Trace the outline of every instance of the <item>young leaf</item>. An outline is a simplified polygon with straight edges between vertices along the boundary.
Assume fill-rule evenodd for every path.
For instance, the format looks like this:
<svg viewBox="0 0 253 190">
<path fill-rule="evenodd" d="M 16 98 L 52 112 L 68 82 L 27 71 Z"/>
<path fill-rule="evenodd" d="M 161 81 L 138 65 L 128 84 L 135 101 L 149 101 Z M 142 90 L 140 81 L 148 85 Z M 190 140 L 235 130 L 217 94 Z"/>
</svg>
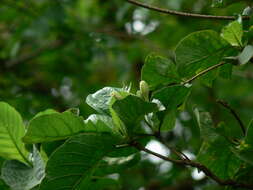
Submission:
<svg viewBox="0 0 253 190">
<path fill-rule="evenodd" d="M 237 46 L 241 47 L 243 46 L 242 41 L 243 33 L 243 29 L 242 22 L 238 20 L 232 22 L 223 28 L 221 35 L 223 38 L 233 46 Z"/>
<path fill-rule="evenodd" d="M 150 54 L 152 55 L 147 56 L 144 66 L 142 67 L 141 76 L 142 80 L 146 81 L 149 85 L 151 89 L 153 89 L 160 85 L 164 85 L 169 83 L 178 82 L 180 81 L 180 79 L 177 72 L 176 65 L 169 59 L 168 59 L 154 54 Z"/>
<path fill-rule="evenodd" d="M 110 115 L 110 113 L 109 109 L 111 100 L 113 97 L 113 93 L 118 93 L 119 95 L 123 94 L 127 94 L 127 92 L 122 89 L 118 88 L 108 87 L 104 87 L 104 88 L 98 91 L 93 94 L 88 95 L 86 99 L 86 103 L 98 112 L 102 114 L 105 114 Z"/>
<path fill-rule="evenodd" d="M 185 100 L 189 94 L 191 88 L 188 88 L 184 86 L 178 85 L 177 86 L 173 86 L 165 87 L 161 89 L 154 92 L 152 96 L 152 98 L 157 99 L 167 108 L 167 107 L 171 109 L 172 108 L 176 108 L 176 107 L 181 105 Z"/>
<path fill-rule="evenodd" d="M 80 132 L 85 130 L 84 129 L 85 125 L 82 118 L 73 114 L 69 112 L 65 112 L 61 113 L 56 113 L 47 115 L 43 115 L 39 117 L 33 118 L 29 124 L 28 129 L 28 130 L 24 137 L 23 136 L 23 141 L 27 143 L 36 143 L 53 141 L 58 140 L 65 139 Z"/>
<path fill-rule="evenodd" d="M 253 45 L 247 45 L 244 49 L 239 55 L 238 57 L 239 63 L 240 64 L 242 65 L 248 63 L 253 56 Z"/>
<path fill-rule="evenodd" d="M 113 123 L 112 118 L 106 115 L 91 114 L 85 121 L 85 131 L 100 133 L 112 133 L 114 131 L 116 133 L 115 129 L 113 128 L 114 124 Z"/>
<path fill-rule="evenodd" d="M 32 160 L 33 166 L 31 167 L 24 164 L 18 161 L 14 160 L 9 160 L 5 162 L 2 168 L 1 177 L 5 182 L 7 184 L 14 190 L 29 190 L 39 184 L 42 180 L 45 174 L 45 166 L 43 161 L 37 149 L 34 147 L 33 151 Z"/>
<path fill-rule="evenodd" d="M 4 102 L 0 102 L 0 156 L 4 157 L 6 159 L 11 159 L 18 160 L 24 163 L 29 164 L 28 157 L 28 151 L 26 151 L 24 144 L 21 140 L 25 133 L 25 127 L 24 127 L 22 119 L 19 113 L 12 107 L 8 104 Z"/>
<path fill-rule="evenodd" d="M 93 173 L 98 166 L 100 162 L 107 154 L 115 149 L 114 145 L 119 141 L 112 136 L 107 134 L 81 134 L 72 137 L 68 140 L 59 148 L 52 154 L 47 164 L 46 171 L 46 175 L 45 179 L 41 182 L 40 190 L 50 190 L 48 189 L 61 190 L 61 189 L 70 190 L 79 189 L 81 184 L 88 184 Z"/>
<path fill-rule="evenodd" d="M 158 108 L 156 104 L 147 102 L 138 97 L 133 95 L 130 95 L 125 98 L 121 100 L 117 100 L 112 106 L 113 110 L 115 110 L 115 111 L 121 120 L 123 121 L 130 131 L 132 131 L 135 124 L 142 120 L 144 117 L 144 115 L 149 113 L 158 111 Z"/>
<path fill-rule="evenodd" d="M 219 63 L 222 59 L 225 52 L 228 48 L 228 43 L 220 37 L 218 33 L 210 30 L 205 30 L 203 31 L 195 32 L 185 37 L 177 46 L 175 51 L 176 55 L 176 61 L 178 68 L 179 74 L 183 77 L 189 78 L 206 69 L 210 67 Z M 217 77 L 218 70 L 216 69 L 209 72 L 201 77 L 207 85 L 209 83 Z"/>
</svg>

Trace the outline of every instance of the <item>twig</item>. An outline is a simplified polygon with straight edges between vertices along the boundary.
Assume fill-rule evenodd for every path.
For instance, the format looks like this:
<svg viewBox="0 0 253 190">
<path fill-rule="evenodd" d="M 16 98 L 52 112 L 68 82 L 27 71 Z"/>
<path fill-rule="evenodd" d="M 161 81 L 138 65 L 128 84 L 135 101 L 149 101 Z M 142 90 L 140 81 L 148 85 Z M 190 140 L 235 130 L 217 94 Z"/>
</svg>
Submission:
<svg viewBox="0 0 253 190">
<path fill-rule="evenodd" d="M 168 9 L 165 9 L 150 5 L 134 0 L 125 0 L 130 3 L 147 9 L 156 11 L 162 13 L 173 15 L 188 17 L 199 18 L 207 19 L 224 20 L 234 20 L 237 18 L 234 16 L 221 16 L 209 15 L 199 14 L 191 13 L 176 11 Z M 248 20 L 251 18 L 248 16 L 243 16 L 242 19 Z"/>
<path fill-rule="evenodd" d="M 246 133 L 246 129 L 242 121 L 239 116 L 233 108 L 226 102 L 222 100 L 217 100 L 217 104 L 218 103 L 230 111 L 233 116 L 234 116 L 238 123 L 245 137 Z"/>
<path fill-rule="evenodd" d="M 155 133 L 155 136 L 157 139 L 158 140 L 170 150 L 181 159 L 184 160 L 190 160 L 184 153 L 176 149 L 168 144 L 161 135 L 161 134 L 159 131 L 156 135 Z"/>
<path fill-rule="evenodd" d="M 141 145 L 137 142 L 133 142 L 131 145 L 139 150 L 155 156 L 163 160 L 171 162 L 179 165 L 195 167 L 196 168 L 203 172 L 205 175 L 209 177 L 215 181 L 220 185 L 225 186 L 231 186 L 236 188 L 240 188 L 253 189 L 253 184 L 246 184 L 229 179 L 230 180 L 225 180 L 221 179 L 217 176 L 210 170 L 205 166 L 199 163 L 189 160 L 176 160 L 169 157 L 167 157 L 147 149 Z"/>
</svg>

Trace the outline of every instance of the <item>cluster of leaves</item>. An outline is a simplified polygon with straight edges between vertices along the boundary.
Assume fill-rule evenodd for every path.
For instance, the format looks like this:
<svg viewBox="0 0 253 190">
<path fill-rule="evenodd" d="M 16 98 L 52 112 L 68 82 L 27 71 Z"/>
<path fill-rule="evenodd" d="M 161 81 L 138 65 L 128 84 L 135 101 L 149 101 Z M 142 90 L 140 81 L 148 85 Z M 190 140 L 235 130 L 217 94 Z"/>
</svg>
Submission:
<svg viewBox="0 0 253 190">
<path fill-rule="evenodd" d="M 86 103 L 98 112 L 85 119 L 79 115 L 78 109 L 70 109 L 61 113 L 51 109 L 46 110 L 37 114 L 25 125 L 20 115 L 15 109 L 5 102 L 0 102 L 0 156 L 4 159 L 2 163 L 1 178 L 12 190 L 23 190 L 38 189 L 43 190 L 54 189 L 79 190 L 83 189 L 88 190 L 104 189 L 108 188 L 119 189 L 121 185 L 111 176 L 136 164 L 140 161 L 140 150 L 133 146 L 137 144 L 144 147 L 151 138 L 159 138 L 164 133 L 171 131 L 175 126 L 177 115 L 185 109 L 186 101 L 192 90 L 192 82 L 196 79 L 210 88 L 217 77 L 230 78 L 234 67 L 242 67 L 251 61 L 253 54 L 253 26 L 240 18 L 225 26 L 220 34 L 211 30 L 206 30 L 192 33 L 180 41 L 175 50 L 175 56 L 170 59 L 154 54 L 148 56 L 142 69 L 140 86 L 138 92 L 133 92 L 130 86 L 122 88 L 105 87 L 86 98 Z M 253 133 L 252 122 L 248 124 L 247 129 L 240 134 L 234 134 L 226 123 L 222 122 L 216 124 L 209 113 L 195 109 L 196 118 L 203 141 L 196 160 L 207 167 L 219 179 L 223 180 L 232 179 L 241 183 L 248 183 L 252 180 Z M 9 189 L 3 184 L 2 189 Z"/>
</svg>

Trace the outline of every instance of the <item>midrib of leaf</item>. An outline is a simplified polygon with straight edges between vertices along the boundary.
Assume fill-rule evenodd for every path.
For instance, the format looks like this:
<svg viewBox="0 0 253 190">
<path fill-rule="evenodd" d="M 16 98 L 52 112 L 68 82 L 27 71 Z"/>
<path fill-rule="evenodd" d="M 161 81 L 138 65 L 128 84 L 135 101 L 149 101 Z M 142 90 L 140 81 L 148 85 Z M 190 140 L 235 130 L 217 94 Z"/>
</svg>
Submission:
<svg viewBox="0 0 253 190">
<path fill-rule="evenodd" d="M 196 63 L 205 59 L 212 56 L 216 55 L 221 52 L 224 51 L 230 47 L 227 46 L 225 47 L 223 47 L 217 50 L 216 52 L 212 53 L 211 53 L 196 60 L 194 60 L 190 62 L 186 62 L 186 65 L 189 65 L 193 63 Z"/>
<path fill-rule="evenodd" d="M 19 147 L 15 141 L 14 136 L 13 138 L 12 134 L 9 129 L 8 126 L 4 125 L 3 125 L 8 134 L 11 139 L 12 142 L 20 155 L 26 163 L 30 166 L 32 166 L 31 162 L 30 162 L 22 152 Z M 8 119 L 9 121 L 10 119 L 8 112 L 7 111 Z"/>
<path fill-rule="evenodd" d="M 233 30 L 235 29 L 233 29 L 231 30 L 233 35 L 240 47 L 240 48 L 244 48 L 241 46 L 243 46 L 235 33 L 237 33 Z"/>
</svg>

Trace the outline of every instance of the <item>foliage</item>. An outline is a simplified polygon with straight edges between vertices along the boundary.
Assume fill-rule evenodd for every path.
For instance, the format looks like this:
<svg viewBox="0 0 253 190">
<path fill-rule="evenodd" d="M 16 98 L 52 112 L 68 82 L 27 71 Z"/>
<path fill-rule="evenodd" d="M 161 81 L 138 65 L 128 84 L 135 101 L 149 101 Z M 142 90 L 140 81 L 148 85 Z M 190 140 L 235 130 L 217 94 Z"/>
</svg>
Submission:
<svg viewBox="0 0 253 190">
<path fill-rule="evenodd" d="M 0 56 L 4 63 L 3 70 L 8 70 L 32 59 L 30 53 L 27 59 L 26 51 L 30 51 L 39 44 L 45 46 L 48 53 L 40 57 L 40 51 L 31 54 L 38 59 L 38 63 L 45 71 L 39 69 L 33 70 L 37 78 L 26 80 L 27 71 L 33 67 L 27 63 L 24 69 L 17 69 L 17 76 L 7 72 L 2 76 L 2 83 L 6 89 L 1 92 L 0 113 L 0 159 L 1 171 L 0 188 L 4 190 L 52 190 L 140 189 L 143 185 L 147 189 L 183 189 L 189 188 L 216 189 L 253 189 L 252 170 L 253 161 L 252 83 L 237 78 L 241 75 L 253 78 L 245 72 L 252 68 L 253 50 L 253 29 L 251 11 L 245 5 L 251 1 L 242 1 L 234 5 L 234 1 L 212 1 L 206 7 L 224 7 L 224 12 L 238 13 L 234 6 L 246 8 L 249 15 L 241 15 L 243 10 L 239 10 L 240 14 L 228 23 L 223 23 L 217 28 L 206 27 L 196 31 L 189 17 L 187 25 L 192 26 L 191 31 L 186 27 L 178 26 L 183 31 L 181 36 L 176 38 L 178 42 L 171 47 L 170 55 L 165 57 L 163 52 L 152 53 L 147 56 L 144 64 L 137 77 L 139 81 L 122 87 L 102 87 L 106 83 L 98 84 L 100 88 L 94 93 L 91 80 L 100 81 L 99 73 L 92 73 L 92 68 L 101 69 L 104 75 L 108 69 L 100 65 L 105 57 L 116 62 L 124 60 L 127 64 L 121 64 L 127 68 L 128 62 L 142 60 L 143 56 L 152 49 L 145 49 L 145 45 L 134 42 L 135 37 L 144 39 L 148 35 L 168 52 L 165 44 L 174 39 L 165 40 L 162 33 L 156 28 L 146 34 L 145 31 L 127 31 L 127 21 L 131 16 L 132 9 L 127 3 L 122 8 L 119 0 L 108 3 L 101 1 L 59 1 L 17 2 L 4 0 L 5 6 L 1 8 L 8 16 L 3 16 L 3 30 L 9 30 L 8 21 L 19 14 L 18 9 L 26 10 L 20 19 L 16 17 L 19 29 L 12 38 L 1 36 L 4 40 Z M 100 23 L 110 25 L 114 7 L 119 8 L 115 19 L 118 23 L 114 26 L 120 33 L 115 35 L 128 39 L 124 43 L 97 33 L 92 33 Z M 15 81 L 22 92 L 26 87 L 36 89 L 22 95 L 26 97 L 31 95 L 31 100 L 24 98 L 19 100 L 18 92 L 12 89 L 10 84 Z M 148 147 L 153 142 L 158 142 L 168 150 L 168 156 Z M 200 181 L 194 180 L 191 176 L 192 167 L 206 176 Z M 86 98 L 86 105 L 81 104 L 79 108 L 65 108 L 78 106 L 80 99 L 79 95 L 92 91 Z M 182 22 L 177 20 L 169 21 L 163 17 L 161 26 L 168 27 Z M 123 54 L 117 57 L 116 54 L 129 48 L 128 44 L 135 46 L 125 59 Z M 36 39 L 28 50 L 19 48 L 28 39 Z M 146 159 L 148 154 L 160 158 L 164 162 L 153 163 Z M 91 65 L 82 70 L 75 65 L 85 60 Z M 36 88 L 38 84 L 51 84 L 45 90 L 47 95 L 43 94 L 43 88 Z M 172 162 L 172 166 L 164 171 L 159 170 L 166 162 Z M 108 77 L 113 77 L 113 73 L 120 69 L 113 65 Z M 73 84 L 78 94 L 69 93 L 69 89 Z M 46 110 L 33 114 L 41 104 Z M 33 111 L 25 113 L 26 101 Z M 143 20 L 157 17 L 153 12 Z M 101 5 L 104 11 L 94 17 Z M 213 22 L 200 21 L 207 26 L 212 26 Z M 17 106 L 21 103 L 20 114 L 12 105 Z M 58 85 L 64 75 L 63 85 L 57 90 Z M 106 49 L 116 43 L 115 50 Z M 77 79 L 71 81 L 68 77 L 76 75 Z M 188 5 L 189 1 L 182 1 L 181 6 Z M 102 41 L 101 48 L 95 40 Z M 89 23 L 90 28 L 82 28 L 83 24 L 87 26 Z M 50 46 L 42 41 L 50 41 Z M 15 98 L 9 97 L 14 92 Z M 136 8 L 135 12 L 144 10 Z M 150 13 L 145 12 L 138 15 L 144 15 Z M 46 109 L 52 106 L 56 109 Z M 107 52 L 103 56 L 103 49 Z M 81 79 L 85 79 L 85 86 Z M 203 11 L 207 10 L 203 5 Z M 229 103 L 220 99 L 226 99 Z M 50 51 L 52 48 L 56 53 Z"/>
</svg>

